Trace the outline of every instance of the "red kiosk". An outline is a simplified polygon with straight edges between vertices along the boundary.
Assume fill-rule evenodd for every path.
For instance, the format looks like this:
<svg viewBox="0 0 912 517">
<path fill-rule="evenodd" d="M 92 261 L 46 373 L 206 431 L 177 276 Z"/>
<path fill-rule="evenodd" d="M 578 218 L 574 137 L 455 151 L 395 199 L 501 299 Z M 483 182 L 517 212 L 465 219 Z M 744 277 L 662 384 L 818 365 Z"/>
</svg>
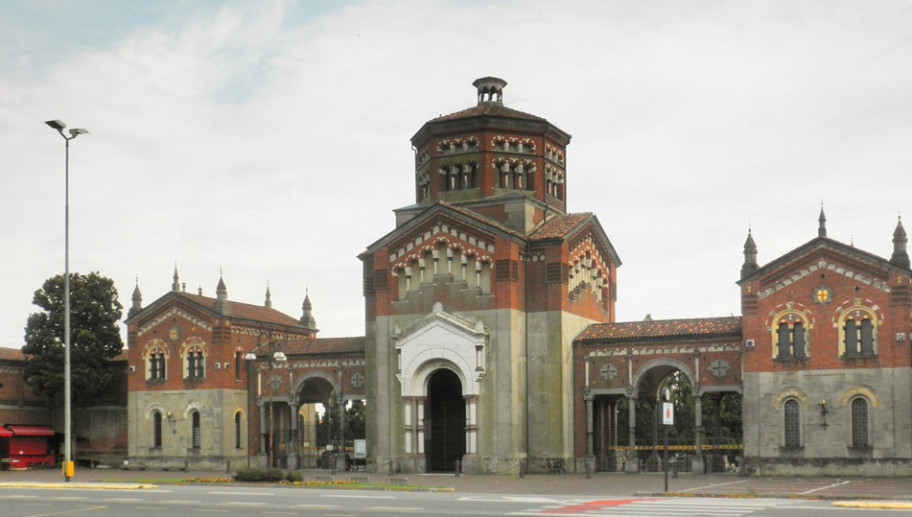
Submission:
<svg viewBox="0 0 912 517">
<path fill-rule="evenodd" d="M 6 425 L 0 428 L 0 459 L 5 469 L 14 470 L 23 470 L 31 468 L 55 467 L 56 463 L 54 454 L 49 451 L 48 439 L 55 436 L 54 431 L 48 427 L 24 425 Z"/>
</svg>

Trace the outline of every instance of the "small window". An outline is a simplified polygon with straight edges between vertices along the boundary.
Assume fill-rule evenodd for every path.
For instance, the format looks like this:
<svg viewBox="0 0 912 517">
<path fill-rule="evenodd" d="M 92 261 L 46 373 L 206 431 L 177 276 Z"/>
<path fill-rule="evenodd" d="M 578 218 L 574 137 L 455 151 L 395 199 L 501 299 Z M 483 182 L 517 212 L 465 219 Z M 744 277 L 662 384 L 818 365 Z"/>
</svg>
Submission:
<svg viewBox="0 0 912 517">
<path fill-rule="evenodd" d="M 239 351 L 235 353 L 235 373 L 236 379 L 241 379 L 241 371 L 243 364 L 243 358 L 242 353 Z"/>
<path fill-rule="evenodd" d="M 868 403 L 865 398 L 859 397 L 853 400 L 851 406 L 851 432 L 852 430 L 851 442 L 853 448 L 865 448 L 869 446 L 868 423 Z"/>
<path fill-rule="evenodd" d="M 241 440 L 242 427 L 241 424 L 241 413 L 237 412 L 234 419 L 235 431 L 235 449 L 242 449 Z"/>
<path fill-rule="evenodd" d="M 192 449 L 201 449 L 201 429 L 200 414 L 197 410 L 192 413 Z"/>
<path fill-rule="evenodd" d="M 162 413 L 156 410 L 153 415 L 153 447 L 158 448 L 162 448 Z"/>
<path fill-rule="evenodd" d="M 787 401 L 784 406 L 784 444 L 786 448 L 801 448 L 800 422 L 800 407 L 797 400 L 792 399 Z"/>
</svg>

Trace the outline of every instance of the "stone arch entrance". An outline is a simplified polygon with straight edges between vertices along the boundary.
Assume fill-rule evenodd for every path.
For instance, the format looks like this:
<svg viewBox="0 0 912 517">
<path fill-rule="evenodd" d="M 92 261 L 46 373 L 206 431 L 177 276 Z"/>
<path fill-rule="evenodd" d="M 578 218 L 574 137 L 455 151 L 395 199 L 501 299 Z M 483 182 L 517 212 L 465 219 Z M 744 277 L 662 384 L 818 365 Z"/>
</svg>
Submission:
<svg viewBox="0 0 912 517">
<path fill-rule="evenodd" d="M 466 451 L 466 405 L 464 401 L 462 384 L 457 374 L 447 368 L 439 368 L 428 377 L 424 427 L 425 431 L 425 446 L 428 472 L 455 471 L 457 461 L 461 461 Z"/>
<path fill-rule="evenodd" d="M 339 402 L 337 382 L 331 377 L 321 372 L 314 372 L 301 378 L 295 389 L 295 398 L 297 405 L 297 418 L 298 428 L 296 446 L 301 468 L 329 468 L 327 457 L 334 449 L 338 448 L 340 427 L 337 413 L 342 413 L 337 410 Z"/>
<path fill-rule="evenodd" d="M 397 376 L 400 383 L 404 424 L 402 437 L 403 449 L 402 469 L 413 472 L 440 471 L 453 471 L 456 460 L 461 460 L 464 473 L 478 472 L 477 440 L 478 432 L 477 408 L 480 397 L 480 382 L 486 373 L 484 358 L 488 335 L 480 321 L 471 321 L 443 311 L 442 305 L 436 302 L 433 312 L 403 332 L 397 329 L 394 339 L 400 366 Z M 446 430 L 433 428 L 435 420 L 452 418 L 451 414 L 461 417 L 461 435 L 450 427 Z M 442 441 L 437 439 L 438 431 L 448 438 Z M 427 449 L 428 445 L 435 447 L 436 452 Z"/>
</svg>

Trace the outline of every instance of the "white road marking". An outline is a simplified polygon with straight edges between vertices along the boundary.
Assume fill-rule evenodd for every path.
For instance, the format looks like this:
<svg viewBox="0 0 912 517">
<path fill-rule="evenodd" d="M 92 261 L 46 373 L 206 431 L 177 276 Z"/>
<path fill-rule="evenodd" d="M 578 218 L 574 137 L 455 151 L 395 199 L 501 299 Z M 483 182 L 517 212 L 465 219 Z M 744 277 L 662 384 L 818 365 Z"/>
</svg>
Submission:
<svg viewBox="0 0 912 517">
<path fill-rule="evenodd" d="M 842 482 L 833 484 L 815 489 L 802 492 L 798 495 L 804 495 L 827 489 L 845 485 L 850 483 L 851 481 L 847 480 Z"/>
</svg>

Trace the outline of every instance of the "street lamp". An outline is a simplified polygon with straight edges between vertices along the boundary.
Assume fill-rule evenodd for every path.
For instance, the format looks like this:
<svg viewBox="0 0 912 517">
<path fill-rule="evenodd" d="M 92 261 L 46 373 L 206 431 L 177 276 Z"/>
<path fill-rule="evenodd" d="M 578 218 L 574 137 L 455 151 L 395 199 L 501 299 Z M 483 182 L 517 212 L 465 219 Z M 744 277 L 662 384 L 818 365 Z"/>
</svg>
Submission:
<svg viewBox="0 0 912 517">
<path fill-rule="evenodd" d="M 64 481 L 69 482 L 74 474 L 74 466 L 72 461 L 71 440 L 71 399 L 70 338 L 70 290 L 69 257 L 69 148 L 70 141 L 79 135 L 88 133 L 87 129 L 79 128 L 68 129 L 69 137 L 63 132 L 67 125 L 58 119 L 44 122 L 50 127 L 56 130 L 65 140 L 65 276 L 65 289 L 64 298 L 65 304 L 64 319 L 65 363 L 64 367 L 65 387 L 64 399 L 65 411 L 65 453 L 63 469 Z"/>
<path fill-rule="evenodd" d="M 272 374 L 275 363 L 285 363 L 288 359 L 282 350 L 276 350 L 270 357 L 268 365 L 270 392 L 270 396 L 268 410 L 268 417 L 269 421 L 267 442 L 269 449 L 268 467 L 275 467 L 275 449 L 276 443 L 275 438 L 273 409 L 275 393 L 278 389 L 281 382 L 279 378 L 273 378 Z M 257 359 L 256 353 L 250 351 L 245 356 L 245 360 L 251 361 Z M 271 340 L 267 343 L 270 350 L 279 345 L 276 341 Z"/>
</svg>

